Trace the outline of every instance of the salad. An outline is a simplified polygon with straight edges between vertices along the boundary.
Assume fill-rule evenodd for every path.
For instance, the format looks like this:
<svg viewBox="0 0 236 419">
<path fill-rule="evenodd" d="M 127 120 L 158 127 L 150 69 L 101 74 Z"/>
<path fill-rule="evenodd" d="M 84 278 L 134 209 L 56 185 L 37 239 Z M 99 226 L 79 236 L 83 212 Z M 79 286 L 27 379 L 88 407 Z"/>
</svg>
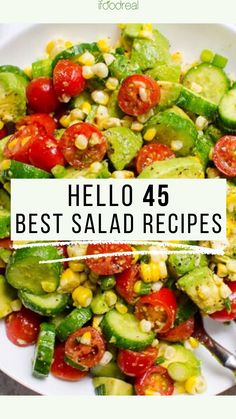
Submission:
<svg viewBox="0 0 236 419">
<path fill-rule="evenodd" d="M 196 315 L 210 316 L 217 321 L 227 322 L 236 319 L 236 141 L 236 84 L 225 70 L 227 58 L 205 49 L 193 64 L 185 64 L 179 52 L 171 53 L 169 42 L 156 28 L 146 24 L 121 25 L 120 37 L 115 46 L 104 39 L 96 42 L 75 44 L 62 40 L 50 41 L 47 46 L 45 56 L 24 70 L 10 64 L 0 66 L 0 301 L 0 318 L 4 319 L 8 339 L 14 344 L 22 347 L 36 344 L 32 372 L 35 377 L 45 378 L 50 374 L 61 380 L 78 381 L 91 374 L 96 395 L 170 395 L 178 393 L 194 394 L 204 392 L 207 385 L 201 370 L 201 362 L 193 351 L 199 344 L 194 335 Z M 177 251 L 171 255 L 155 253 L 160 248 L 158 243 L 150 245 L 108 243 L 74 244 L 61 246 L 50 244 L 13 249 L 15 244 L 10 239 L 10 181 L 15 178 L 46 179 L 53 178 L 103 178 L 226 178 L 228 187 L 227 202 L 227 241 L 224 256 L 180 253 L 178 245 L 197 245 L 215 248 L 219 244 L 208 242 L 177 242 L 168 244 Z M 80 259 L 39 265 L 40 260 L 48 261 L 67 257 Z M 135 250 L 149 250 L 150 255 L 136 256 Z M 98 254 L 102 256 L 85 259 L 80 258 Z M 134 252 L 132 256 L 121 252 Z"/>
</svg>

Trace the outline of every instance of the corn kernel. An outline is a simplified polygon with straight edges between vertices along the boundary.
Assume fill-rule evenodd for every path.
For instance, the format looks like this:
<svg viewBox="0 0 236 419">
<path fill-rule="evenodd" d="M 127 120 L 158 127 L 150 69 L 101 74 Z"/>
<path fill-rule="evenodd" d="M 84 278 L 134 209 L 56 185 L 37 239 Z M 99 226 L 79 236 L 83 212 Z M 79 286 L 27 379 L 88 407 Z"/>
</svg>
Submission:
<svg viewBox="0 0 236 419">
<path fill-rule="evenodd" d="M 109 72 L 107 65 L 104 63 L 98 63 L 93 66 L 93 68 L 94 74 L 99 78 L 103 79 L 107 77 Z"/>
<path fill-rule="evenodd" d="M 73 121 L 83 120 L 85 117 L 85 113 L 80 109 L 77 108 L 73 109 L 70 113 L 70 119 Z"/>
<path fill-rule="evenodd" d="M 107 104 L 109 100 L 109 96 L 106 92 L 97 90 L 94 90 L 91 95 L 94 102 L 99 104 L 102 105 L 107 105 Z"/>
<path fill-rule="evenodd" d="M 153 32 L 148 30 L 141 30 L 139 33 L 139 35 L 140 37 L 153 40 L 154 38 Z"/>
<path fill-rule="evenodd" d="M 86 276 L 85 280 L 87 279 L 87 275 L 84 273 L 80 273 L 74 272 L 69 268 L 67 268 L 62 274 L 60 280 L 60 284 L 59 291 L 64 292 L 71 292 L 83 282 L 84 278 L 85 274 Z"/>
<path fill-rule="evenodd" d="M 90 170 L 94 173 L 98 173 L 102 168 L 102 163 L 98 162 L 95 162 L 90 165 Z"/>
<path fill-rule="evenodd" d="M 171 142 L 171 148 L 173 151 L 177 151 L 181 150 L 183 146 L 183 142 L 179 140 L 174 140 L 172 141 Z"/>
<path fill-rule="evenodd" d="M 101 314 L 100 316 L 98 315 L 96 316 L 94 316 L 93 319 L 92 324 L 93 328 L 94 328 L 99 331 L 100 331 L 100 327 L 99 326 L 103 318 L 103 317 Z"/>
<path fill-rule="evenodd" d="M 116 304 L 117 300 L 117 295 L 112 291 L 108 291 L 106 292 L 105 293 L 105 299 L 109 307 L 110 307 Z"/>
<path fill-rule="evenodd" d="M 88 288 L 84 286 L 79 286 L 74 290 L 72 294 L 72 298 L 74 302 L 74 305 L 78 305 L 82 307 L 87 307 L 91 304 L 92 298 L 93 295 L 91 290 Z"/>
<path fill-rule="evenodd" d="M 114 127 L 119 127 L 121 124 L 121 122 L 119 118 L 111 117 L 107 118 L 105 118 L 103 122 L 103 126 L 106 130 L 107 129 Z"/>
<path fill-rule="evenodd" d="M 100 359 L 99 365 L 104 366 L 106 365 L 112 360 L 113 356 L 111 352 L 107 351 L 105 351 L 103 355 L 101 361 Z"/>
<path fill-rule="evenodd" d="M 42 281 L 41 283 L 42 289 L 46 292 L 51 293 L 49 292 L 54 292 L 55 290 L 55 285 L 47 281 Z"/>
<path fill-rule="evenodd" d="M 66 128 L 69 127 L 71 120 L 70 115 L 63 115 L 60 119 L 59 121 L 62 126 Z"/>
<path fill-rule="evenodd" d="M 142 29 L 145 30 L 149 31 L 149 32 L 153 31 L 153 24 L 149 23 L 146 23 L 142 25 Z"/>
<path fill-rule="evenodd" d="M 150 109 L 149 111 L 141 115 L 137 116 L 137 120 L 141 123 L 144 123 L 148 121 L 154 113 L 153 109 Z"/>
<path fill-rule="evenodd" d="M 228 270 L 225 264 L 219 263 L 217 265 L 217 274 L 219 277 L 223 277 L 222 278 L 227 276 L 228 274 Z"/>
<path fill-rule="evenodd" d="M 176 353 L 175 347 L 174 349 L 172 346 L 167 346 L 166 350 L 165 348 L 164 357 L 168 360 L 173 359 Z"/>
<path fill-rule="evenodd" d="M 54 58 L 57 54 L 65 49 L 69 48 L 74 44 L 70 41 L 65 41 L 62 39 L 56 39 L 58 40 L 53 40 L 48 43 L 46 47 L 46 53 L 51 57 L 49 58 Z"/>
<path fill-rule="evenodd" d="M 76 136 L 74 144 L 75 144 L 76 148 L 78 148 L 80 150 L 85 150 L 88 146 L 88 140 L 86 136 L 82 134 L 80 134 Z"/>
<path fill-rule="evenodd" d="M 211 293 L 211 291 L 209 287 L 205 285 L 201 285 L 198 290 L 198 294 L 201 299 L 204 300 L 208 299 L 210 297 Z"/>
<path fill-rule="evenodd" d="M 152 327 L 152 323 L 150 321 L 143 319 L 140 322 L 140 328 L 142 332 L 150 332 Z"/>
<path fill-rule="evenodd" d="M 0 169 L 3 170 L 8 170 L 10 168 L 11 162 L 11 161 L 7 159 L 8 160 L 3 160 L 0 165 Z"/>
<path fill-rule="evenodd" d="M 200 393 L 204 392 L 206 389 L 206 382 L 204 378 L 200 376 L 199 377 L 195 376 L 191 377 L 185 382 L 185 388 L 186 392 L 193 395 L 193 394 Z"/>
<path fill-rule="evenodd" d="M 124 314 L 128 312 L 128 308 L 123 304 L 119 302 L 117 302 L 115 306 L 116 310 L 121 314 Z"/>
<path fill-rule="evenodd" d="M 198 130 L 202 130 L 207 127 L 208 123 L 208 121 L 205 117 L 201 116 L 198 116 L 195 122 L 196 127 Z"/>
<path fill-rule="evenodd" d="M 224 283 L 223 282 L 219 289 L 220 296 L 224 299 L 228 298 L 231 294 L 232 292 L 228 286 Z"/>
<path fill-rule="evenodd" d="M 108 117 L 108 108 L 106 106 L 100 105 L 99 105 L 97 109 L 96 116 L 100 118 Z"/>
<path fill-rule="evenodd" d="M 4 125 L 4 124 L 0 119 L 0 130 L 3 129 Z"/>
<path fill-rule="evenodd" d="M 141 289 L 142 281 L 136 281 L 134 285 L 134 291 L 136 294 L 140 294 L 139 293 Z"/>
<path fill-rule="evenodd" d="M 105 62 L 107 66 L 111 65 L 114 60 L 115 60 L 115 56 L 111 54 L 107 53 L 104 53 L 103 56 Z"/>
<path fill-rule="evenodd" d="M 106 85 L 107 89 L 112 90 L 116 90 L 117 86 L 118 88 L 119 83 L 118 79 L 117 79 L 113 77 L 109 77 L 106 83 Z"/>
<path fill-rule="evenodd" d="M 27 67 L 24 69 L 24 73 L 30 78 L 32 78 L 32 68 L 31 67 Z"/>
<path fill-rule="evenodd" d="M 68 246 L 67 247 L 67 252 L 69 257 L 85 256 L 87 251 L 87 245 L 70 245 Z"/>
<path fill-rule="evenodd" d="M 138 132 L 142 131 L 142 130 L 144 126 L 143 124 L 137 121 L 134 121 L 131 126 L 131 128 L 133 131 L 137 131 Z"/>
<path fill-rule="evenodd" d="M 92 66 L 83 66 L 82 69 L 82 73 L 83 77 L 87 80 L 90 79 L 94 77 L 94 71 Z"/>
<path fill-rule="evenodd" d="M 22 302 L 18 299 L 14 300 L 10 303 L 11 308 L 14 312 L 19 311 L 21 310 L 22 306 Z"/>
<path fill-rule="evenodd" d="M 97 283 L 99 279 L 99 275 L 92 271 L 89 273 L 89 279 L 93 284 L 97 284 Z"/>
<path fill-rule="evenodd" d="M 80 340 L 80 344 L 81 343 L 85 345 L 90 345 L 91 343 L 91 334 L 90 332 L 86 332 L 81 336 Z"/>
<path fill-rule="evenodd" d="M 188 340 L 192 348 L 194 349 L 198 348 L 199 344 L 198 340 L 192 337 L 191 336 Z"/>
<path fill-rule="evenodd" d="M 97 40 L 97 45 L 100 51 L 104 53 L 108 53 L 110 51 L 110 47 L 108 39 L 102 39 L 98 41 Z"/>
<path fill-rule="evenodd" d="M 226 265 L 228 270 L 229 271 L 233 273 L 236 273 L 236 260 L 232 260 L 232 259 L 228 261 Z"/>
<path fill-rule="evenodd" d="M 94 56 L 89 52 L 87 51 L 85 52 L 79 57 L 78 62 L 83 65 L 90 66 L 94 65 L 95 64 L 95 60 Z"/>
<path fill-rule="evenodd" d="M 111 176 L 112 178 L 119 179 L 127 179 L 134 178 L 134 173 L 131 171 L 121 170 L 123 171 L 114 171 Z"/>
<path fill-rule="evenodd" d="M 183 60 L 183 56 L 181 52 L 177 51 L 178 52 L 173 53 L 172 56 L 173 61 L 178 64 L 181 64 Z"/>
<path fill-rule="evenodd" d="M 74 272 L 84 272 L 85 268 L 85 264 L 81 262 L 71 261 L 69 261 L 69 268 Z"/>
<path fill-rule="evenodd" d="M 145 141 L 152 141 L 155 137 L 157 132 L 155 128 L 149 128 L 145 133 L 143 138 L 144 138 Z"/>
</svg>

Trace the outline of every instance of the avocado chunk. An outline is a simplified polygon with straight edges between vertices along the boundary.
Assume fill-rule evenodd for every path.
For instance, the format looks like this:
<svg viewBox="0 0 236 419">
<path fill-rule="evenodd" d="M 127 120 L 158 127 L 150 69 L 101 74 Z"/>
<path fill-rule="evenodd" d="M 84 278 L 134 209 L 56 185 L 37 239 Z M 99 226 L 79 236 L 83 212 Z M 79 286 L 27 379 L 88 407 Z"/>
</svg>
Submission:
<svg viewBox="0 0 236 419">
<path fill-rule="evenodd" d="M 158 109 L 163 110 L 166 108 L 169 108 L 176 104 L 181 92 L 182 86 L 181 84 L 168 81 L 164 81 L 162 80 L 158 82 L 158 84 L 160 88 L 160 100 L 158 104 Z"/>
<path fill-rule="evenodd" d="M 171 61 L 167 63 L 161 63 L 157 65 L 152 69 L 148 70 L 147 73 L 149 75 L 156 80 L 160 80 L 172 82 L 179 82 L 181 73 L 181 66 L 178 64 L 172 61 Z"/>
<path fill-rule="evenodd" d="M 201 164 L 197 158 L 191 157 L 182 157 L 184 158 L 178 157 L 180 158 L 174 158 L 169 160 L 161 161 L 157 161 L 148 166 L 142 171 L 138 177 L 139 178 L 155 179 L 162 178 L 204 178 L 204 173 L 203 168 Z"/>
<path fill-rule="evenodd" d="M 123 380 L 125 377 L 124 375 L 119 368 L 116 362 L 112 361 L 105 365 L 97 365 L 91 369 L 91 373 L 93 377 L 111 377 Z"/>
<path fill-rule="evenodd" d="M 207 266 L 208 264 L 207 258 L 205 255 L 197 254 L 181 254 L 175 253 L 177 254 L 171 254 L 168 258 L 168 266 L 171 274 L 176 278 L 178 278 L 198 267 Z"/>
<path fill-rule="evenodd" d="M 17 295 L 16 290 L 15 290 L 9 285 L 4 277 L 5 276 L 0 275 L 0 319 L 6 316 L 12 312 L 13 310 L 11 304 L 11 303 L 17 299 Z"/>
<path fill-rule="evenodd" d="M 140 134 L 136 134 L 130 129 L 126 127 L 116 127 L 106 130 L 104 133 L 108 143 L 108 156 L 116 170 L 123 170 L 133 159 L 141 148 L 142 146 L 142 137 Z"/>
<path fill-rule="evenodd" d="M 179 344 L 174 344 L 169 347 L 173 350 L 173 356 L 169 359 L 164 361 L 161 365 L 167 368 L 169 374 L 173 380 L 180 382 L 184 382 L 189 378 L 193 376 L 199 376 L 201 372 L 200 366 L 200 362 L 192 351 Z"/>
<path fill-rule="evenodd" d="M 117 55 L 116 58 L 109 67 L 112 76 L 116 78 L 120 81 L 133 74 L 139 74 L 141 73 L 141 69 L 139 63 L 135 61 L 130 61 L 126 56 L 122 55 Z"/>
<path fill-rule="evenodd" d="M 218 277 L 207 267 L 198 267 L 193 270 L 187 274 L 181 277 L 177 282 L 177 287 L 187 294 L 200 309 L 207 314 L 211 314 L 224 308 L 224 302 L 227 295 L 230 296 L 231 292 L 228 286 L 222 282 L 224 281 Z M 226 296 L 223 298 L 222 294 Z"/>
<path fill-rule="evenodd" d="M 71 167 L 67 168 L 62 167 L 64 166 L 57 165 L 52 169 L 52 173 L 55 178 L 76 179 L 83 178 L 98 179 L 102 179 L 109 178 L 111 175 L 108 169 L 108 167 L 107 162 L 103 161 L 104 162 L 95 162 L 91 164 L 89 168 L 87 168 L 80 170 L 75 169 Z"/>
<path fill-rule="evenodd" d="M 96 377 L 92 379 L 95 390 L 96 395 L 117 396 L 126 396 L 133 395 L 133 386 L 130 384 L 123 381 L 122 380 L 110 377 Z"/>
<path fill-rule="evenodd" d="M 159 142 L 168 146 L 173 149 L 176 155 L 180 157 L 184 156 L 188 156 L 192 152 L 198 133 L 196 127 L 190 119 L 181 109 L 175 107 L 170 109 L 166 110 L 155 115 L 149 119 L 145 126 L 144 133 L 150 128 L 154 128 L 156 133 L 154 142 L 155 141 Z M 178 148 L 175 147 L 175 144 L 178 144 Z"/>
<path fill-rule="evenodd" d="M 161 63 L 166 63 L 170 60 L 169 47 L 169 42 L 159 31 L 155 30 L 153 32 L 153 39 L 148 39 L 138 38 L 134 39 L 131 54 L 131 61 L 136 63 L 140 66 L 141 70 L 145 70 L 153 68 L 157 65 Z"/>
<path fill-rule="evenodd" d="M 25 115 L 26 111 L 26 101 L 25 86 L 22 81 L 20 77 L 12 73 L 5 72 L 0 74 L 0 119 L 4 122 L 17 122 L 21 117 Z"/>
</svg>

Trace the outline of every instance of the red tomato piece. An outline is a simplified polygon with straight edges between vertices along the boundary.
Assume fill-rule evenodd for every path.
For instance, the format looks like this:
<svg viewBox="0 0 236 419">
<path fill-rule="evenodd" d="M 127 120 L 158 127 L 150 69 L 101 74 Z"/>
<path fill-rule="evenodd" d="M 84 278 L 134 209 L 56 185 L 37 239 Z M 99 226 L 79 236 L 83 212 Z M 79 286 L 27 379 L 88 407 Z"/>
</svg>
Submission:
<svg viewBox="0 0 236 419">
<path fill-rule="evenodd" d="M 34 124 L 38 124 L 44 127 L 44 128 L 47 133 L 47 134 L 52 135 L 56 129 L 57 125 L 55 121 L 50 115 L 42 113 L 36 113 L 34 114 L 25 116 L 17 122 L 16 127 L 18 129 L 23 126 L 31 125 Z"/>
<path fill-rule="evenodd" d="M 1 129 L 0 130 L 0 140 L 7 136 L 8 132 L 7 133 L 7 128 L 5 126 Z"/>
<path fill-rule="evenodd" d="M 159 102 L 160 98 L 160 88 L 157 82 L 151 77 L 147 75 L 141 75 L 138 74 L 129 76 L 123 81 L 118 94 L 118 100 L 119 106 L 123 112 L 129 115 L 133 116 L 137 116 L 143 114 L 147 112 Z"/>
<path fill-rule="evenodd" d="M 9 340 L 14 344 L 22 347 L 29 346 L 35 343 L 37 339 L 39 331 L 39 327 L 41 322 L 41 317 L 35 313 L 23 307 L 20 311 L 12 313 L 8 315 L 5 321 L 6 327 L 6 333 Z"/>
<path fill-rule="evenodd" d="M 28 85 L 26 90 L 26 94 L 29 107 L 36 112 L 43 113 L 48 113 L 55 112 L 58 107 L 59 107 L 60 103 L 57 98 L 54 88 L 52 79 L 48 77 L 38 77 L 40 78 L 33 79 Z"/>
<path fill-rule="evenodd" d="M 236 320 L 236 282 L 231 282 L 233 283 L 228 282 L 227 284 L 230 289 L 231 289 L 232 293 L 229 297 L 229 298 L 231 305 L 231 310 L 229 313 L 226 308 L 225 308 L 210 315 L 210 317 L 214 319 L 215 320 L 225 322 L 232 320 Z"/>
<path fill-rule="evenodd" d="M 52 168 L 56 165 L 60 165 L 64 166 L 65 162 L 63 155 L 58 145 L 58 141 L 52 136 L 46 135 L 45 136 L 37 138 L 33 141 L 29 149 L 29 159 L 31 164 L 43 170 L 50 172 Z"/>
<path fill-rule="evenodd" d="M 8 249 L 11 250 L 13 245 L 13 242 L 9 239 L 11 238 L 3 238 L 5 239 L 1 239 L 0 242 L 0 248 Z"/>
<path fill-rule="evenodd" d="M 128 269 L 124 271 L 116 276 L 116 290 L 119 295 L 125 299 L 128 303 L 133 304 L 134 304 L 137 299 L 137 295 L 135 294 L 134 289 L 135 282 L 137 282 L 139 278 L 139 268 L 137 264 L 133 265 Z"/>
<path fill-rule="evenodd" d="M 214 147 L 213 158 L 214 163 L 218 170 L 228 177 L 235 177 L 236 175 L 236 136 L 228 135 L 226 135 L 219 139 Z"/>
<path fill-rule="evenodd" d="M 45 131 L 43 127 L 35 124 L 23 126 L 10 137 L 4 149 L 4 156 L 9 159 L 11 159 L 25 163 L 30 163 L 29 158 L 29 150 L 32 144 L 36 139 L 41 138 L 45 135 Z"/>
<path fill-rule="evenodd" d="M 78 381 L 85 377 L 87 374 L 87 372 L 74 368 L 69 365 L 64 361 L 65 353 L 65 345 L 64 343 L 60 343 L 56 345 L 54 353 L 54 357 L 53 362 L 51 368 L 51 373 L 57 378 L 68 381 Z"/>
<path fill-rule="evenodd" d="M 57 95 L 64 103 L 69 98 L 80 94 L 85 89 L 86 81 L 82 74 L 82 68 L 80 65 L 69 60 L 59 60 L 54 69 L 53 76 L 53 81 L 55 90 Z M 68 97 L 64 100 L 65 99 L 63 96 Z"/>
<path fill-rule="evenodd" d="M 164 396 L 169 396 L 173 394 L 174 390 L 174 382 L 169 375 L 167 369 L 161 366 L 152 366 L 141 376 L 136 379 L 135 384 L 135 391 L 137 395 L 148 395 L 153 394 Z"/>
<path fill-rule="evenodd" d="M 113 256 L 103 256 L 96 258 L 86 259 L 86 263 L 90 269 L 99 275 L 111 275 L 119 273 L 131 267 L 132 263 L 132 255 L 122 255 Z M 132 247 L 128 244 L 89 244 L 87 248 L 87 255 L 102 254 L 113 253 L 132 252 Z"/>
<path fill-rule="evenodd" d="M 101 334 L 97 330 L 90 326 L 82 328 L 70 335 L 66 342 L 65 347 L 65 353 L 66 357 L 72 361 L 77 367 L 83 370 L 87 370 L 98 364 L 102 358 L 104 354 L 105 350 L 105 343 L 103 338 Z M 85 333 L 89 333 L 91 337 L 89 344 L 84 344 L 79 341 L 80 339 Z"/>
<path fill-rule="evenodd" d="M 157 349 L 151 347 L 147 347 L 143 352 L 137 352 L 129 350 L 120 350 L 118 355 L 117 362 L 119 367 L 124 374 L 135 377 L 139 376 L 144 374 L 146 370 L 150 368 L 154 363 L 157 357 L 158 353 Z"/>
<path fill-rule="evenodd" d="M 96 161 L 101 161 L 106 153 L 107 145 L 106 140 L 102 133 L 98 129 L 98 128 L 91 124 L 81 122 L 83 123 L 77 123 L 66 129 L 62 136 L 60 140 L 59 145 L 64 156 L 67 162 L 72 166 L 79 169 L 82 169 L 90 166 L 90 164 Z"/>
<path fill-rule="evenodd" d="M 138 173 L 142 172 L 144 168 L 148 166 L 154 162 L 169 159 L 175 157 L 175 155 L 171 149 L 167 146 L 163 144 L 157 143 L 153 143 L 151 144 L 145 145 L 139 152 L 136 162 L 136 166 Z"/>
<path fill-rule="evenodd" d="M 153 323 L 153 329 L 156 333 L 160 333 L 160 334 L 168 332 L 173 326 L 176 315 L 177 306 L 176 299 L 174 292 L 167 288 L 162 288 L 158 291 L 141 297 L 136 304 L 135 309 L 135 313 L 136 317 L 140 320 L 145 319 Z"/>
<path fill-rule="evenodd" d="M 192 336 L 192 335 L 194 331 L 194 318 L 192 317 L 187 320 L 171 329 L 166 333 L 161 336 L 163 340 L 165 340 L 171 342 L 176 342 L 185 340 Z"/>
</svg>

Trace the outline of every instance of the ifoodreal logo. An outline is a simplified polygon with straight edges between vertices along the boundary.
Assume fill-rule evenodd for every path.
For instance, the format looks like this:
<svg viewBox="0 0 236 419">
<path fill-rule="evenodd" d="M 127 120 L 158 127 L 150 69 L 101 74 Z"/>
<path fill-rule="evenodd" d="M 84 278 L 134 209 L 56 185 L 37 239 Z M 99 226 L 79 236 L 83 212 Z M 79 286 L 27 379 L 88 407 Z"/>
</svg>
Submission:
<svg viewBox="0 0 236 419">
<path fill-rule="evenodd" d="M 109 10 L 113 11 L 115 10 L 119 11 L 120 10 L 138 10 L 139 8 L 139 0 L 133 1 L 121 1 L 123 0 L 117 1 L 109 1 L 111 0 L 106 1 L 102 0 L 98 0 L 98 9 L 101 10 L 105 10 L 103 11 Z"/>
</svg>

